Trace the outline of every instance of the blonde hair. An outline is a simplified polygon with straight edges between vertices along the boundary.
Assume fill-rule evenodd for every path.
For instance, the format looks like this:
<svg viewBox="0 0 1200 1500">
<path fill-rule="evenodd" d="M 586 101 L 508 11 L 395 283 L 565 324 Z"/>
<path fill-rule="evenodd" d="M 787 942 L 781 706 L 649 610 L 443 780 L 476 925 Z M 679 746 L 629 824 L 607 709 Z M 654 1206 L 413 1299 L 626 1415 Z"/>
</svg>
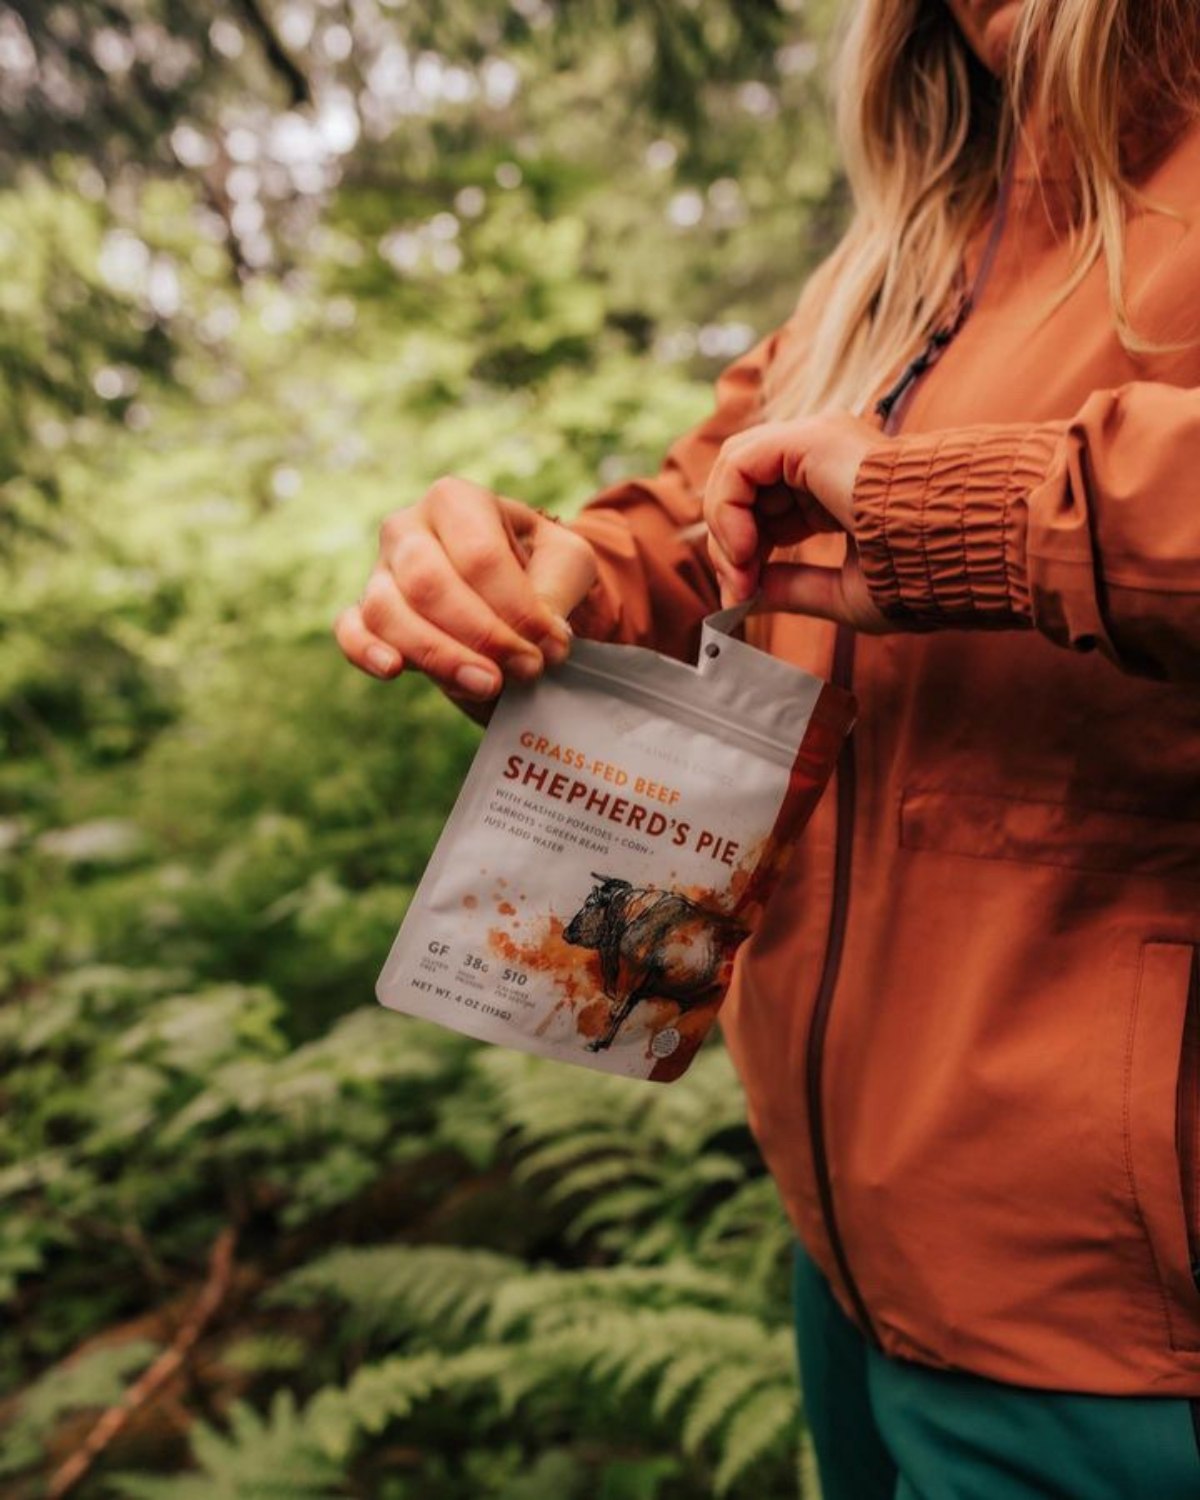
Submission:
<svg viewBox="0 0 1200 1500">
<path fill-rule="evenodd" d="M 946 317 L 967 242 L 997 194 L 1004 164 L 1023 120 L 1033 116 L 1058 135 L 1071 161 L 1071 273 L 1055 300 L 1062 301 L 1103 255 L 1116 330 L 1131 352 L 1147 349 L 1129 323 L 1123 287 L 1125 214 L 1132 203 L 1144 203 L 1131 182 L 1127 142 L 1161 134 L 1200 113 L 1200 9 L 1195 0 L 1025 0 L 1003 79 L 990 74 L 971 52 L 945 0 L 859 0 L 846 33 L 839 70 L 838 135 L 854 202 L 852 222 L 831 257 L 820 267 L 808 291 L 824 309 L 816 323 L 795 403 L 800 412 L 835 406 L 861 410 L 864 402 Z"/>
</svg>

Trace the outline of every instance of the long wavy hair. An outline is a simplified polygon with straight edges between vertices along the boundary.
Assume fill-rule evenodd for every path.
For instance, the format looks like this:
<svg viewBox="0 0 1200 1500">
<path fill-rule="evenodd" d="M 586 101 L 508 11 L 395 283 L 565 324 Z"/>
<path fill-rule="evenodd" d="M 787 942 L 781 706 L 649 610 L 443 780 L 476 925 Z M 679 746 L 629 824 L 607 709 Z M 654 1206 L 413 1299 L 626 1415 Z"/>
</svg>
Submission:
<svg viewBox="0 0 1200 1500">
<path fill-rule="evenodd" d="M 1025 0 L 1003 78 L 991 74 L 972 54 L 945 0 L 858 0 L 846 34 L 838 70 L 838 129 L 854 206 L 850 227 L 809 288 L 821 307 L 795 403 L 799 412 L 834 407 L 856 409 L 919 346 L 946 313 L 967 242 L 995 199 L 1010 149 L 1031 118 L 1041 122 L 1040 139 L 1055 138 L 1069 167 L 1072 257 L 1070 275 L 1054 301 L 1067 297 L 1101 256 L 1105 264 L 1115 327 L 1128 350 L 1148 350 L 1129 321 L 1123 287 L 1125 217 L 1131 204 L 1144 203 L 1132 180 L 1136 166 L 1129 143 L 1144 151 L 1148 134 L 1163 135 L 1200 115 L 1200 3 L 1196 0 Z"/>
</svg>

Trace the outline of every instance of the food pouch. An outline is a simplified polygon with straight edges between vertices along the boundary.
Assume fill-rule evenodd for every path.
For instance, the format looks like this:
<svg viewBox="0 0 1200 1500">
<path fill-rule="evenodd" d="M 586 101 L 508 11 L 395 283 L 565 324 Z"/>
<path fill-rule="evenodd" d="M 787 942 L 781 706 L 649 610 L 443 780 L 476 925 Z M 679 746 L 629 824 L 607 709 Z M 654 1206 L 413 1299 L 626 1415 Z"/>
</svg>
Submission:
<svg viewBox="0 0 1200 1500">
<path fill-rule="evenodd" d="M 851 695 L 732 636 L 748 610 L 742 605 L 705 620 L 697 667 L 636 647 L 576 640 L 568 660 L 531 684 L 506 686 L 376 986 L 381 1003 L 482 1039 L 613 1073 L 665 1082 L 682 1075 L 703 1040 L 729 985 L 736 951 L 750 933 L 829 776 L 854 716 Z"/>
</svg>

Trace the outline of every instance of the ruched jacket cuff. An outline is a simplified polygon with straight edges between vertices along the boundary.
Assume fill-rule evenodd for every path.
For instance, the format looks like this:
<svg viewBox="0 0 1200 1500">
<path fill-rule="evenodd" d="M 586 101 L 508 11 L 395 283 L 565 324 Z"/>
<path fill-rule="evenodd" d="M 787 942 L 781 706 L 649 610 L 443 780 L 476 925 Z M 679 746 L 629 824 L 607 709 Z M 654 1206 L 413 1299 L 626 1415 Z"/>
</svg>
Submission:
<svg viewBox="0 0 1200 1500">
<path fill-rule="evenodd" d="M 1020 627 L 1032 624 L 1026 560 L 1026 496 L 1045 480 L 1068 426 L 1067 422 L 1005 426 L 976 426 L 905 436 L 877 448 L 861 463 L 852 502 L 861 567 L 874 601 L 887 617 L 919 626 Z"/>
</svg>

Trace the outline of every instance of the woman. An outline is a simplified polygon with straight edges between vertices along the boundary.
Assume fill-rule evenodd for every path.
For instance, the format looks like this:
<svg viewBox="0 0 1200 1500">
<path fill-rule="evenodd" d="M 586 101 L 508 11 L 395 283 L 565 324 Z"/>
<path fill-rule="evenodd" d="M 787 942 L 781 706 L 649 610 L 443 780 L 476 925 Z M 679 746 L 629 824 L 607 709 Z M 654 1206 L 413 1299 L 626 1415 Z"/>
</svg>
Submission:
<svg viewBox="0 0 1200 1500">
<path fill-rule="evenodd" d="M 674 445 L 660 474 L 601 492 L 570 528 L 452 478 L 385 523 L 381 557 L 361 603 L 337 627 L 349 659 L 382 677 L 414 664 L 478 712 L 508 675 L 533 675 L 568 649 L 567 628 L 688 656 L 704 613 L 761 589 L 749 638 L 782 657 L 854 685 L 861 717 L 837 776 L 740 964 L 722 1019 L 757 1136 L 800 1237 L 795 1286 L 802 1375 L 827 1500 L 891 1497 L 1200 1497 L 1200 1017 L 1195 958 L 1200 929 L 1200 20 L 1192 0 L 864 0 L 849 39 L 842 140 L 857 204 L 851 227 L 785 324 L 722 376 L 715 416 Z"/>
</svg>

